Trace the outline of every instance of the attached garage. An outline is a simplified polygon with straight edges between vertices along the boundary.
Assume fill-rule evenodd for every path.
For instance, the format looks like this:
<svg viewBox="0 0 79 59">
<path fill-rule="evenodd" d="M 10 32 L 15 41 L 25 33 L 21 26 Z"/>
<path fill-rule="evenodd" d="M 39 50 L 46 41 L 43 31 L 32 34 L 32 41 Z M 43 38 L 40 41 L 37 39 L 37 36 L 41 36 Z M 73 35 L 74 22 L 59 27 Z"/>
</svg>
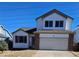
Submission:
<svg viewBox="0 0 79 59">
<path fill-rule="evenodd" d="M 47 49 L 60 50 L 68 50 L 68 39 L 69 35 L 67 34 L 40 34 L 40 40 L 39 49 Z"/>
<path fill-rule="evenodd" d="M 73 39 L 74 35 L 73 32 L 70 32 L 66 31 L 68 32 L 62 31 L 57 31 L 55 32 L 56 31 L 52 32 L 54 31 L 50 32 L 45 31 L 47 32 L 43 31 L 45 32 L 35 32 L 35 49 L 39 49 L 50 50 L 72 50 L 73 48 Z"/>
</svg>

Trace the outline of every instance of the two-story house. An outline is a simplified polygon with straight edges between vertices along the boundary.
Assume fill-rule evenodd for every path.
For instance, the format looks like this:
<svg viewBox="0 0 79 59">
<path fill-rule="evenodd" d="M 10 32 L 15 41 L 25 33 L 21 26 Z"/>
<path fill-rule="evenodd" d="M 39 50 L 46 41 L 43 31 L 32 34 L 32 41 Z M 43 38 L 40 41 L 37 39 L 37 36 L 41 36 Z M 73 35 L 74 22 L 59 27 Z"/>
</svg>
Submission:
<svg viewBox="0 0 79 59">
<path fill-rule="evenodd" d="M 52 10 L 37 18 L 36 19 L 36 24 L 37 22 L 36 27 L 37 30 L 29 29 L 31 30 L 29 31 L 33 31 L 29 33 L 28 31 L 30 30 L 25 29 L 24 31 L 24 29 L 20 29 L 14 32 L 13 33 L 13 47 L 16 48 L 30 48 L 28 47 L 32 46 L 36 49 L 45 49 L 60 50 L 72 50 L 73 44 L 73 33 L 70 28 L 73 20 L 73 18 L 55 9 Z M 31 33 L 33 34 L 30 34 Z"/>
<path fill-rule="evenodd" d="M 35 48 L 38 49 L 46 49 L 61 50 L 72 50 L 73 46 L 73 33 L 70 28 L 73 20 L 73 18 L 55 9 L 53 10 L 52 10 L 48 12 L 41 16 L 40 16 L 36 19 L 37 27 L 37 31 L 35 33 Z"/>
</svg>

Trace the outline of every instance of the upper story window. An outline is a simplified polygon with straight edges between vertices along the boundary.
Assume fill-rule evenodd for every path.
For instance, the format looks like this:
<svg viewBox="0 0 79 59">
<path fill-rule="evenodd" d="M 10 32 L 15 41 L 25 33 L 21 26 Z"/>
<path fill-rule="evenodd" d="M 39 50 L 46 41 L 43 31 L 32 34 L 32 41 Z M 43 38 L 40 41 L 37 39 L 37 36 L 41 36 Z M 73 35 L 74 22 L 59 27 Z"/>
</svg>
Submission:
<svg viewBox="0 0 79 59">
<path fill-rule="evenodd" d="M 64 23 L 63 25 L 64 21 L 56 21 L 55 23 L 55 27 L 63 27 Z"/>
<path fill-rule="evenodd" d="M 45 21 L 45 27 L 53 27 L 53 21 Z"/>
</svg>

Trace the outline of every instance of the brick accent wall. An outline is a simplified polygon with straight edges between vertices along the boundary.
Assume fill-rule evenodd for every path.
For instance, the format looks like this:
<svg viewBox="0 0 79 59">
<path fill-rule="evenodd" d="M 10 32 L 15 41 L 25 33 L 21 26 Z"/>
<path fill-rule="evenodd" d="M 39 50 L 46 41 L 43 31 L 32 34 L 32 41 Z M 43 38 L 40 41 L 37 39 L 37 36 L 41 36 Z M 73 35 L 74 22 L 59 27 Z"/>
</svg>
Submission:
<svg viewBox="0 0 79 59">
<path fill-rule="evenodd" d="M 72 33 L 69 34 L 68 43 L 68 50 L 71 50 L 69 51 L 73 50 L 73 46 L 74 38 L 74 34 Z"/>
<path fill-rule="evenodd" d="M 35 49 L 39 49 L 39 33 L 35 33 L 35 46 L 34 44 Z"/>
</svg>

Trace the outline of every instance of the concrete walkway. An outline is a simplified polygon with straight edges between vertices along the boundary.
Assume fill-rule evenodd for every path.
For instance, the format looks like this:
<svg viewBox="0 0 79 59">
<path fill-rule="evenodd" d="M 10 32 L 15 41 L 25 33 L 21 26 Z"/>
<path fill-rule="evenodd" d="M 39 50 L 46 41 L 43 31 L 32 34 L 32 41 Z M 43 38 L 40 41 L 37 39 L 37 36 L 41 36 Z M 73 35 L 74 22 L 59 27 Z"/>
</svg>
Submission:
<svg viewBox="0 0 79 59">
<path fill-rule="evenodd" d="M 44 50 L 38 50 L 38 52 L 32 57 L 74 57 L 76 56 L 69 51 L 56 51 Z"/>
</svg>

